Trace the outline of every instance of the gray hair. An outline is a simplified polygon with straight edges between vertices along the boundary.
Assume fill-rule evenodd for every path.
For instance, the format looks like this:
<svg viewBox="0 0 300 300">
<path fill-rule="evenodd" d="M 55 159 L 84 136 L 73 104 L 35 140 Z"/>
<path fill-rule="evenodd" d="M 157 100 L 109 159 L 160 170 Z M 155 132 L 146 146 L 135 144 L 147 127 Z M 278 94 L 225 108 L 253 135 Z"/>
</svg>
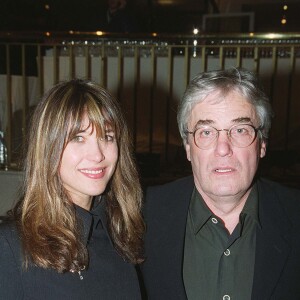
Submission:
<svg viewBox="0 0 300 300">
<path fill-rule="evenodd" d="M 271 125 L 271 119 L 273 114 L 269 99 L 263 90 L 256 75 L 250 71 L 240 68 L 230 68 L 232 69 L 203 72 L 199 74 L 192 79 L 186 89 L 178 108 L 177 119 L 180 133 L 185 145 L 187 141 L 187 135 L 186 131 L 188 130 L 187 124 L 190 117 L 191 112 L 195 105 L 203 101 L 210 93 L 217 91 L 225 95 L 230 91 L 235 90 L 245 97 L 254 107 L 259 120 L 260 134 L 260 138 L 266 141 L 268 136 Z"/>
</svg>

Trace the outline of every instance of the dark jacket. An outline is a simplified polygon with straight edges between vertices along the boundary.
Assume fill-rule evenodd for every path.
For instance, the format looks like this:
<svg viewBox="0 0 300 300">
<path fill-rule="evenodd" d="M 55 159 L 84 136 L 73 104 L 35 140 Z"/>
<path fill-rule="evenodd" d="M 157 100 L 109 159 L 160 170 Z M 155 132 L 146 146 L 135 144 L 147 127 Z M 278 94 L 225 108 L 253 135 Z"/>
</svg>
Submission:
<svg viewBox="0 0 300 300">
<path fill-rule="evenodd" d="M 93 299 L 110 300 L 125 299 L 132 300 L 141 298 L 138 280 L 134 265 L 126 262 L 119 256 L 115 250 L 107 232 L 104 209 L 99 208 L 90 213 L 80 208 L 77 208 L 78 217 L 83 221 L 84 229 L 84 240 L 87 245 L 90 263 L 88 269 L 81 272 L 83 279 L 81 280 L 79 274 L 68 272 L 61 275 L 54 270 L 44 269 L 32 266 L 27 270 L 22 269 L 22 254 L 20 241 L 14 225 L 10 223 L 0 225 L 0 270 L 0 299 L 7 300 L 33 299 L 42 300 L 71 300 Z"/>
<path fill-rule="evenodd" d="M 300 299 L 300 191 L 287 188 L 275 183 L 264 180 L 258 180 L 259 204 L 259 216 L 262 228 L 257 230 L 256 237 L 256 250 L 254 276 L 252 295 L 253 300 L 283 299 L 288 300 Z M 182 271 L 185 229 L 189 204 L 194 186 L 193 177 L 188 177 L 165 185 L 149 188 L 146 195 L 145 214 L 147 229 L 145 244 L 146 260 L 142 267 L 143 277 L 149 300 L 170 299 L 174 300 L 181 299 L 187 299 L 184 287 Z"/>
</svg>

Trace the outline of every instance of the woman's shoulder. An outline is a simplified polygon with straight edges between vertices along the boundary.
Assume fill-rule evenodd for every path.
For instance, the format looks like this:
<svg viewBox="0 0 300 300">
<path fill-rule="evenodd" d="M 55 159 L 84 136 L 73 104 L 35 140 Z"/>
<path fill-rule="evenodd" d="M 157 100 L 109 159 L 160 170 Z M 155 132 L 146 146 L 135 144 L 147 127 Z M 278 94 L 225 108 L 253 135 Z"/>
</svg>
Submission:
<svg viewBox="0 0 300 300">
<path fill-rule="evenodd" d="M 0 241 L 6 240 L 7 244 L 8 242 L 12 248 L 19 247 L 20 243 L 20 241 L 18 231 L 15 222 L 10 220 L 5 220 L 0 223 Z M 3 243 L 0 243 L 0 249 L 2 244 Z"/>
<path fill-rule="evenodd" d="M 11 221 L 3 221 L 0 225 L 0 265 L 3 272 L 0 273 L 0 299 L 24 299 L 23 294 L 22 271 L 23 262 L 22 258 L 22 254 L 21 245 L 19 237 L 15 223 Z"/>
<path fill-rule="evenodd" d="M 14 260 L 17 266 L 21 266 L 22 262 L 22 249 L 21 242 L 19 236 L 19 235 L 15 222 L 11 221 L 5 221 L 1 223 L 0 224 L 0 265 L 7 264 L 5 265 L 11 266 L 11 263 L 12 265 Z"/>
<path fill-rule="evenodd" d="M 6 217 L 2 219 L 0 223 L 0 233 L 1 233 L 5 234 L 13 232 L 16 230 L 16 225 L 15 221 L 14 221 L 7 217 L 6 219 Z"/>
</svg>

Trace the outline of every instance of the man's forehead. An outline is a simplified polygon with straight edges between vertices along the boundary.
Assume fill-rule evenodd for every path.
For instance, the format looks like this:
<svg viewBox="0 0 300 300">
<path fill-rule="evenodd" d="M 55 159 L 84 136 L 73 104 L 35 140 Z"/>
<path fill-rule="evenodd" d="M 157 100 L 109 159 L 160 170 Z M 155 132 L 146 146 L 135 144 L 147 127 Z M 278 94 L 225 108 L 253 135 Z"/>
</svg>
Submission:
<svg viewBox="0 0 300 300">
<path fill-rule="evenodd" d="M 224 123 L 229 124 L 244 123 L 248 123 L 253 124 L 257 122 L 257 116 L 255 108 L 245 97 L 238 93 L 228 93 L 227 95 L 220 97 L 215 94 L 209 95 L 212 97 L 207 97 L 202 101 L 196 104 L 193 108 L 191 112 L 190 121 L 193 124 L 190 124 L 194 126 L 198 124 L 211 124 Z"/>
<path fill-rule="evenodd" d="M 238 91 L 233 90 L 222 94 L 222 91 L 214 91 L 210 93 L 200 100 L 200 98 L 198 102 L 196 101 L 192 109 L 192 110 L 197 110 L 206 112 L 210 112 L 215 110 L 226 109 L 230 111 L 232 109 L 236 109 L 248 111 L 251 113 L 255 109 L 254 106 L 248 98 Z"/>
</svg>

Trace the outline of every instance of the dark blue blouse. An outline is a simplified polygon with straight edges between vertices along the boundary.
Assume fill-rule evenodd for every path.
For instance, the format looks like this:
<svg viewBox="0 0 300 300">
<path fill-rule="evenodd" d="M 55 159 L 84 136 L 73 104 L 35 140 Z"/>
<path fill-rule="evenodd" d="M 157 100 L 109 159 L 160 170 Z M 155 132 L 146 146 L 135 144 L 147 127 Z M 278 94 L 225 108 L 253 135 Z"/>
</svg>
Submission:
<svg viewBox="0 0 300 300">
<path fill-rule="evenodd" d="M 76 207 L 77 215 L 82 221 L 84 229 L 84 240 L 87 246 L 89 257 L 89 267 L 79 273 L 81 274 L 68 272 L 63 274 L 58 273 L 54 270 L 31 266 L 27 271 L 22 268 L 22 253 L 20 241 L 16 230 L 13 224 L 0 224 L 0 299 L 10 300 L 29 299 L 48 300 L 61 299 L 65 300 L 90 299 L 113 300 L 130 300 L 141 299 L 139 284 L 136 271 L 135 266 L 125 261 L 115 250 L 107 230 L 106 223 L 104 201 L 89 211 Z"/>
</svg>

